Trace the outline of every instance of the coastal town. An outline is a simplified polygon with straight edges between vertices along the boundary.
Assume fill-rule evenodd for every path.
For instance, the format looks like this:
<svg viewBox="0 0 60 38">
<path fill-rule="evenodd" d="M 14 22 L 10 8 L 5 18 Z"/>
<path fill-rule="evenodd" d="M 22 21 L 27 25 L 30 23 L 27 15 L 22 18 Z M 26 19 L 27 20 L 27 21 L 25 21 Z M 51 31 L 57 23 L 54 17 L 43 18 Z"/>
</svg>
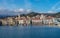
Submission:
<svg viewBox="0 0 60 38">
<path fill-rule="evenodd" d="M 43 14 L 34 16 L 33 17 L 25 16 L 27 17 L 22 16 L 21 17 L 19 13 L 16 17 L 9 17 L 2 19 L 0 19 L 0 25 L 4 25 L 2 26 L 9 25 L 13 26 L 16 25 L 31 25 L 29 24 L 34 25 L 58 25 L 59 27 L 60 23 L 58 20 L 60 19 L 60 18 L 57 18 L 52 16 L 48 16 Z"/>
</svg>

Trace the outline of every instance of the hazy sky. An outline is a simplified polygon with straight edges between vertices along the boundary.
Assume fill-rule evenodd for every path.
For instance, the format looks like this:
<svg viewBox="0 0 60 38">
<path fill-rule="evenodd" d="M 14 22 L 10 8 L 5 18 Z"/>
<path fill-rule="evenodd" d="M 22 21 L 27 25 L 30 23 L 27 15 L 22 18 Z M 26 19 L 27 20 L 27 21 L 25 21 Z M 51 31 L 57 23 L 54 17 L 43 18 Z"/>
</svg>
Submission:
<svg viewBox="0 0 60 38">
<path fill-rule="evenodd" d="M 40 12 L 56 12 L 60 11 L 60 0 L 0 0 L 0 9 L 5 9 L 14 10 L 18 9 L 23 10 L 24 9 L 28 10 L 29 9 L 33 11 Z"/>
</svg>

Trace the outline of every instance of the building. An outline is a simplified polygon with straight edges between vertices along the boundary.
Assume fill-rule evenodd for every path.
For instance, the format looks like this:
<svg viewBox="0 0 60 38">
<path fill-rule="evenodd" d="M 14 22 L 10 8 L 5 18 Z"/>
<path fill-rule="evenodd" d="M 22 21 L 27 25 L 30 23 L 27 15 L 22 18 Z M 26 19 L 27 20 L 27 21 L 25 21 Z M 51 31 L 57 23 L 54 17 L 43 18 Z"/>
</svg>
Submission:
<svg viewBox="0 0 60 38">
<path fill-rule="evenodd" d="M 12 17 L 8 17 L 7 20 L 8 25 L 15 25 L 15 22 L 13 18 Z"/>
<path fill-rule="evenodd" d="M 42 24 L 42 20 L 38 17 L 32 17 L 32 24 Z"/>
<path fill-rule="evenodd" d="M 6 19 L 2 19 L 2 21 L 1 19 L 2 25 L 7 25 L 8 24 Z"/>
<path fill-rule="evenodd" d="M 45 18 L 47 19 L 44 20 L 44 24 L 51 25 L 53 25 L 53 17 L 49 16 Z"/>
</svg>

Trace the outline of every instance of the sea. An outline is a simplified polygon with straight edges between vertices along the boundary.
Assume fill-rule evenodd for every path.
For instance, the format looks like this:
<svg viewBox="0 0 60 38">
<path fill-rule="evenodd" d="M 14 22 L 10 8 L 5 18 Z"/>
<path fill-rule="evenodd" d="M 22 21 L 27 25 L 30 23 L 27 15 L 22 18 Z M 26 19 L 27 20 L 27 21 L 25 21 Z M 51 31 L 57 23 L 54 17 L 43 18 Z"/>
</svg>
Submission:
<svg viewBox="0 0 60 38">
<path fill-rule="evenodd" d="M 7 25 L 5 26 L 0 26 L 0 38 L 60 38 L 60 27 L 58 26 L 50 26 L 46 25 L 42 26 L 41 24 L 41 26 L 33 25 L 29 25 L 25 26 L 21 25 L 16 26 L 18 25 L 13 26 L 9 26 Z"/>
</svg>

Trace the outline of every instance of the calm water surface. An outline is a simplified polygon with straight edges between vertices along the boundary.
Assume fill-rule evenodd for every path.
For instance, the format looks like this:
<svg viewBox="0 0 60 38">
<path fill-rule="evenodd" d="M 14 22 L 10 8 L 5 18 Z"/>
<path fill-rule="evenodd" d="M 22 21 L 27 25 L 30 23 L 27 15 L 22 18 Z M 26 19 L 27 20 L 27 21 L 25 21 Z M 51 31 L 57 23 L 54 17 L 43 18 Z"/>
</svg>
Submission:
<svg viewBox="0 0 60 38">
<path fill-rule="evenodd" d="M 22 26 L 18 25 L 20 26 L 0 26 L 0 38 L 60 38 L 60 27 L 55 27 L 43 26 Z"/>
</svg>

